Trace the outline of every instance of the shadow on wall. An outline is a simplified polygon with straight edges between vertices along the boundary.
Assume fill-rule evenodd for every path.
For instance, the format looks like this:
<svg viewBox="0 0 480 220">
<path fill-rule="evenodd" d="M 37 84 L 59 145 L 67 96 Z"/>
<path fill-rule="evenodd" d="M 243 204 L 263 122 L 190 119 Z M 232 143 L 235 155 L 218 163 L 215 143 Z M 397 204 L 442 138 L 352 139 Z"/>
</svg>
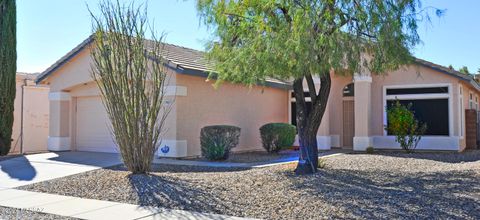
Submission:
<svg viewBox="0 0 480 220">
<path fill-rule="evenodd" d="M 114 153 L 89 152 L 72 151 L 68 151 L 66 152 L 55 152 L 57 156 L 47 159 L 53 161 L 69 163 L 83 165 L 101 167 L 107 167 L 123 163 L 121 161 L 120 154 Z"/>
<path fill-rule="evenodd" d="M 10 178 L 15 179 L 17 179 L 21 181 L 29 181 L 33 179 L 37 174 L 37 172 L 28 159 L 24 156 L 19 156 L 14 158 L 2 161 L 0 161 L 0 168 L 3 173 L 7 174 Z"/>
<path fill-rule="evenodd" d="M 285 174 L 290 181 L 290 187 L 294 190 L 304 189 L 310 199 L 322 198 L 327 203 L 344 210 L 350 218 L 374 219 L 381 218 L 403 218 L 408 219 L 441 218 L 448 219 L 465 218 L 480 219 L 480 212 L 477 198 L 471 196 L 480 192 L 480 175 L 473 170 L 459 171 L 450 171 L 430 173 L 422 173 L 374 171 L 358 171 L 338 169 L 327 169 L 322 171 L 317 175 L 299 177 Z M 345 218 L 345 216 L 330 216 L 334 218 Z"/>
</svg>

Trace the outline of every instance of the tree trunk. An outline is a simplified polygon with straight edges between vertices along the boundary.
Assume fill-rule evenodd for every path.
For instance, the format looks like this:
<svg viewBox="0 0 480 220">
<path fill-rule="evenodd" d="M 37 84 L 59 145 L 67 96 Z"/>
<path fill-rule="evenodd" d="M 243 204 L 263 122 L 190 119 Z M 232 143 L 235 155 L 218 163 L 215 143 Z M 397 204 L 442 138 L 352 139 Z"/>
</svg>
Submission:
<svg viewBox="0 0 480 220">
<path fill-rule="evenodd" d="M 300 146 L 300 155 L 299 162 L 295 171 L 296 174 L 308 174 L 317 172 L 318 168 L 318 149 L 316 136 L 324 114 L 328 100 L 331 84 L 330 72 L 327 72 L 320 76 L 320 87 L 317 95 L 312 75 L 307 75 L 304 77 L 296 79 L 293 85 L 294 93 L 296 101 L 297 128 Z M 307 111 L 306 98 L 304 94 L 303 82 L 306 79 L 311 100 L 311 107 Z"/>
</svg>

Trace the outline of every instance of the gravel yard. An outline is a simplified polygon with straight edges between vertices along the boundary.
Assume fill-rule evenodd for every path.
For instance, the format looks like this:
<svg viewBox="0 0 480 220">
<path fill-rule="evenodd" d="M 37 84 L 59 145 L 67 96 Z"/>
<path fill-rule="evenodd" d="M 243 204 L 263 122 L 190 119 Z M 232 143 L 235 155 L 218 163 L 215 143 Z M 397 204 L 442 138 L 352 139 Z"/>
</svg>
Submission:
<svg viewBox="0 0 480 220">
<path fill-rule="evenodd" d="M 162 165 L 155 167 L 155 172 L 150 175 L 130 175 L 121 167 L 98 170 L 54 180 L 21 187 L 21 189 L 135 204 L 159 206 L 170 208 L 248 217 L 272 219 L 361 218 L 447 218 L 480 219 L 480 151 L 461 153 L 425 153 L 407 154 L 401 153 L 361 154 L 348 154 L 326 158 L 327 166 L 315 175 L 295 176 L 292 172 L 296 164 L 254 169 L 235 169 Z"/>
</svg>

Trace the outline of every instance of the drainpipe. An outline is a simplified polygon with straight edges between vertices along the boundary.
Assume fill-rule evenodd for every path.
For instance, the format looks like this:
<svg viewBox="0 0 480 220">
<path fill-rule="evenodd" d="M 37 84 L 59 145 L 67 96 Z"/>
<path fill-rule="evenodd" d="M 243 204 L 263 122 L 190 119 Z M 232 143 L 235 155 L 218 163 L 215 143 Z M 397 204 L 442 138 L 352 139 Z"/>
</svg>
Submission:
<svg viewBox="0 0 480 220">
<path fill-rule="evenodd" d="M 27 81 L 26 76 L 23 80 L 23 83 L 21 87 L 22 88 L 21 97 L 21 117 L 20 121 L 21 123 L 20 140 L 20 154 L 23 154 L 23 146 L 24 140 L 23 142 L 24 134 L 24 99 L 25 87 L 27 83 Z"/>
</svg>

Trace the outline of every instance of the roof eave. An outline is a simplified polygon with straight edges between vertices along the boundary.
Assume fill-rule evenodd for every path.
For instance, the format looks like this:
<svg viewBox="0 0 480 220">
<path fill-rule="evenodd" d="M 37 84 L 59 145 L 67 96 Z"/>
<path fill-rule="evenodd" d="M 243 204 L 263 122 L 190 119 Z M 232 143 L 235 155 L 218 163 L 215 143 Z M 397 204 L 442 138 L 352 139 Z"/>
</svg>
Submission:
<svg viewBox="0 0 480 220">
<path fill-rule="evenodd" d="M 438 71 L 443 73 L 454 77 L 467 82 L 480 92 L 480 86 L 478 82 L 477 82 L 472 78 L 468 76 L 464 76 L 457 74 L 453 74 L 438 67 L 431 65 L 429 65 L 425 63 L 418 60 L 416 60 L 415 63 L 428 68 Z"/>
<path fill-rule="evenodd" d="M 172 65 L 168 65 L 166 66 L 172 69 L 178 73 L 183 74 L 194 76 L 198 76 L 200 77 L 207 78 L 209 75 L 208 71 L 204 70 L 195 69 L 181 66 L 182 65 L 175 65 L 175 67 L 171 66 Z M 279 89 L 290 90 L 292 89 L 292 85 L 285 83 L 276 82 L 267 80 L 263 85 L 267 87 L 275 88 Z M 261 87 L 261 84 L 257 84 L 260 85 Z"/>
<path fill-rule="evenodd" d="M 94 36 L 95 35 L 90 35 L 89 37 L 74 48 L 52 65 L 43 72 L 38 75 L 35 80 L 35 83 L 38 84 L 40 83 L 55 71 L 60 67 L 67 62 L 81 51 L 88 45 L 92 42 L 93 42 Z"/>
</svg>

